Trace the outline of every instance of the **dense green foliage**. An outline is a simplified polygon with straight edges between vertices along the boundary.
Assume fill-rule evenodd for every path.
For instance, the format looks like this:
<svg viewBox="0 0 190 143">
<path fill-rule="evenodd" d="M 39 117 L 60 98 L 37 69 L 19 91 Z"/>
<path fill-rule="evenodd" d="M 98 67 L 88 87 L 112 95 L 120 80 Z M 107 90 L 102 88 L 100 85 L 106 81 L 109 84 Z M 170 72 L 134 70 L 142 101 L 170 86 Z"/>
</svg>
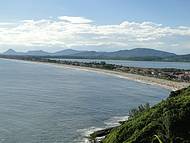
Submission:
<svg viewBox="0 0 190 143">
<path fill-rule="evenodd" d="M 140 113 L 145 111 L 146 110 L 150 109 L 150 107 L 149 103 L 144 104 L 146 105 L 142 105 L 138 106 L 138 108 L 131 109 L 129 112 L 129 118 L 132 118 L 138 114 L 140 114 Z"/>
<path fill-rule="evenodd" d="M 175 92 L 171 92 L 170 96 L 164 101 L 163 101 L 151 108 L 147 108 L 147 109 L 137 113 L 131 118 L 120 126 L 112 130 L 103 141 L 103 143 L 157 143 L 161 142 L 166 143 L 189 143 L 190 141 L 190 86 L 189 88 L 183 89 Z"/>
</svg>

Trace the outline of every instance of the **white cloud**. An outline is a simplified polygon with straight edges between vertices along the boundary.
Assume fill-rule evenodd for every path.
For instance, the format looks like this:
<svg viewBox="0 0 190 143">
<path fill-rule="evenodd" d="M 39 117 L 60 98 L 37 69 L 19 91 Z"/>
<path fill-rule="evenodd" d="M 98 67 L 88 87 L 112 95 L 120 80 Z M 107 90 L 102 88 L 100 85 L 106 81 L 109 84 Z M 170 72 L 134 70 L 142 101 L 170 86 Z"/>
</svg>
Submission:
<svg viewBox="0 0 190 143">
<path fill-rule="evenodd" d="M 57 18 L 60 20 L 61 20 L 72 23 L 77 24 L 81 24 L 84 23 L 82 24 L 94 22 L 91 20 L 87 19 L 83 17 L 75 17 L 65 16 L 61 16 Z"/>
<path fill-rule="evenodd" d="M 0 26 L 4 26 L 13 25 L 15 23 L 4 22 L 0 22 Z"/>
<path fill-rule="evenodd" d="M 113 48 L 115 50 L 118 48 L 130 48 L 139 47 L 154 48 L 163 49 L 167 47 L 169 52 L 171 47 L 172 52 L 176 50 L 173 48 L 183 48 L 184 43 L 188 43 L 190 40 L 190 27 L 186 27 L 182 26 L 176 27 L 163 26 L 162 24 L 158 24 L 151 22 L 143 22 L 141 23 L 125 21 L 119 24 L 111 25 L 96 25 L 92 20 L 81 17 L 77 17 L 61 16 L 55 20 L 51 19 L 33 20 L 24 20 L 17 23 L 9 24 L 11 23 L 0 23 L 0 47 L 7 45 L 16 46 L 44 46 L 53 47 L 57 46 L 62 47 L 69 47 L 96 46 L 105 46 Z M 189 50 L 190 47 L 185 46 L 184 49 Z M 180 38 L 180 42 L 176 41 Z M 105 47 L 104 51 L 108 50 Z"/>
</svg>

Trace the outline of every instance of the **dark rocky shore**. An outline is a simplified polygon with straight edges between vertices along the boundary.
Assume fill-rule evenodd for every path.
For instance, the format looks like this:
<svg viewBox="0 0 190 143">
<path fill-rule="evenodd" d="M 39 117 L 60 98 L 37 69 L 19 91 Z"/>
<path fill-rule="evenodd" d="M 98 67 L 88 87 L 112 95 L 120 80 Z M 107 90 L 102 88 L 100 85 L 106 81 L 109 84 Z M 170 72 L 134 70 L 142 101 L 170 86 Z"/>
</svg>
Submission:
<svg viewBox="0 0 190 143">
<path fill-rule="evenodd" d="M 120 126 L 113 126 L 115 127 L 111 127 L 100 130 L 94 132 L 89 135 L 88 140 L 92 143 L 101 143 L 102 140 L 114 129 Z M 121 125 L 126 122 L 124 121 L 119 121 L 118 123 Z"/>
<path fill-rule="evenodd" d="M 112 129 L 117 128 L 115 127 L 109 127 L 111 128 L 106 128 L 102 130 L 95 131 L 94 133 L 90 134 L 90 136 L 88 138 L 91 143 L 100 143 L 103 138 L 110 133 Z"/>
</svg>

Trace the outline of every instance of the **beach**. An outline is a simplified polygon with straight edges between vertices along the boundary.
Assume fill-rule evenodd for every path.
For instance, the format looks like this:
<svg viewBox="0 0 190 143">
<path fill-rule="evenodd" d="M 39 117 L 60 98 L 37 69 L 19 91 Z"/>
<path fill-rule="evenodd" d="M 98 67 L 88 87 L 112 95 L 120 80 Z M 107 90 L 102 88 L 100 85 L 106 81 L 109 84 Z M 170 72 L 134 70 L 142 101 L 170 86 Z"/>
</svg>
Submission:
<svg viewBox="0 0 190 143">
<path fill-rule="evenodd" d="M 76 66 L 63 64 L 51 63 L 35 61 L 28 61 L 13 59 L 2 59 L 5 60 L 11 60 L 19 62 L 28 62 L 38 64 L 44 64 L 54 66 L 60 68 L 67 68 L 75 70 L 80 70 L 90 72 L 94 72 L 102 74 L 106 74 L 106 75 L 118 77 L 124 79 L 130 80 L 142 83 L 152 85 L 159 86 L 163 88 L 168 89 L 172 91 L 175 91 L 189 86 L 190 84 L 190 83 L 184 82 L 177 82 L 169 80 L 152 77 L 144 76 L 136 74 L 127 73 L 118 71 L 110 70 L 101 69 L 88 67 Z"/>
<path fill-rule="evenodd" d="M 69 68 L 81 70 L 85 71 L 94 72 L 102 74 L 106 74 L 111 76 L 115 76 L 121 78 L 138 82 L 146 84 L 154 85 L 162 87 L 173 91 L 181 89 L 189 86 L 190 84 L 190 83 L 180 82 L 171 81 L 163 79 L 156 78 L 152 77 L 145 76 L 134 74 L 127 73 L 115 71 L 101 69 L 93 68 L 84 67 L 76 66 L 67 65 L 63 65 L 64 68 Z M 54 64 L 57 66 L 62 66 L 59 64 Z"/>
</svg>

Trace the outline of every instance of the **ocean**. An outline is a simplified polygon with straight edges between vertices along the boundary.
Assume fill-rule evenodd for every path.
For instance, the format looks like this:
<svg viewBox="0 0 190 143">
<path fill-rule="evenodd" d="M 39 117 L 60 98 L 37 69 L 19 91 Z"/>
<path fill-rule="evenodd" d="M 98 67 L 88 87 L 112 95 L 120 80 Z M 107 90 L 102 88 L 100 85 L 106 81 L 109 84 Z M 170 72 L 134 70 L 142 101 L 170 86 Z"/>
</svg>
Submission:
<svg viewBox="0 0 190 143">
<path fill-rule="evenodd" d="M 159 102 L 167 97 L 170 91 L 160 87 L 136 82 L 109 75 L 76 69 L 72 69 L 51 65 L 36 63 L 5 60 L 0 59 L 0 142 L 3 143 L 82 143 L 87 142 L 85 136 L 97 129 L 101 129 L 105 127 L 115 126 L 119 120 L 127 120 L 129 110 L 141 104 L 149 103 L 153 105 Z"/>
</svg>

